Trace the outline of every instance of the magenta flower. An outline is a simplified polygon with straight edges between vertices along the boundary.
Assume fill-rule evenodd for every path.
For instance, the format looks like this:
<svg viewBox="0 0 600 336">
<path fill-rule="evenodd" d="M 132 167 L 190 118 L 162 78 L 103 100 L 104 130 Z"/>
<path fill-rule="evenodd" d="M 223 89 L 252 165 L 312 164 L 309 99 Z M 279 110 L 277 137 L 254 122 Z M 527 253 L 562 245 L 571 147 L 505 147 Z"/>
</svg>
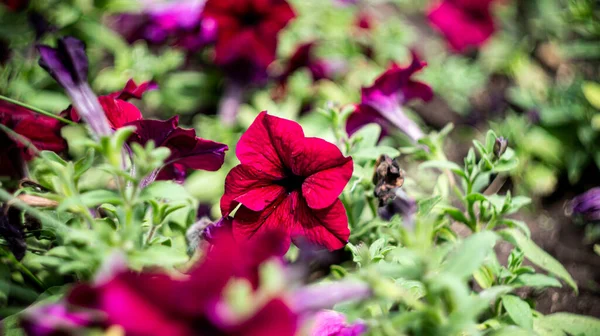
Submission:
<svg viewBox="0 0 600 336">
<path fill-rule="evenodd" d="M 367 329 L 366 325 L 360 321 L 355 322 L 351 324 L 347 323 L 345 315 L 336 311 L 328 310 L 323 310 L 316 314 L 314 325 L 310 333 L 311 336 L 359 336 L 366 333 Z"/>
<path fill-rule="evenodd" d="M 231 78 L 243 83 L 247 83 L 266 78 L 266 69 L 275 59 L 278 40 L 278 33 L 296 16 L 291 6 L 284 0 L 207 0 L 202 16 L 215 20 L 217 27 L 217 35 L 215 55 L 215 62 L 224 68 Z"/>
<path fill-rule="evenodd" d="M 99 322 L 101 318 L 98 313 L 95 313 L 88 310 L 77 309 L 73 309 L 67 305 L 61 304 L 51 304 L 46 306 L 37 307 L 25 312 L 21 325 L 27 335 L 41 336 L 64 335 L 72 335 L 82 328 L 93 326 Z"/>
<path fill-rule="evenodd" d="M 582 218 L 587 221 L 600 221 L 600 187 L 596 187 L 591 189 L 584 193 L 574 198 L 571 202 L 571 210 L 574 216 L 578 216 Z"/>
<path fill-rule="evenodd" d="M 495 26 L 493 18 L 491 14 L 491 7 L 493 0 L 443 0 L 439 5 L 431 9 L 428 15 L 429 22 L 444 35 L 449 45 L 455 52 L 462 53 L 481 47 L 495 31 Z"/>
<path fill-rule="evenodd" d="M 236 154 L 241 163 L 230 171 L 225 182 L 225 191 L 220 203 L 223 216 L 228 216 L 240 205 L 233 220 L 233 235 L 238 242 L 245 242 L 272 232 L 283 232 L 286 251 L 292 239 L 302 237 L 315 244 L 333 250 L 342 248 L 347 242 L 349 235 L 347 217 L 343 204 L 338 198 L 352 175 L 353 163 L 351 157 L 344 157 L 336 146 L 322 139 L 306 137 L 300 125 L 295 122 L 269 115 L 263 111 L 239 140 L 236 150 Z"/>
<path fill-rule="evenodd" d="M 357 105 L 355 111 L 348 117 L 346 128 L 348 135 L 352 134 L 365 125 L 371 123 L 378 123 L 386 130 L 398 128 L 415 141 L 424 136 L 418 125 L 406 116 L 401 107 L 413 99 L 418 98 L 426 102 L 433 98 L 433 91 L 427 84 L 411 79 L 413 75 L 424 67 L 426 63 L 419 60 L 413 52 L 413 59 L 411 65 L 405 69 L 394 64 L 376 80 L 372 86 L 362 89 L 362 95 L 361 104 Z"/>
<path fill-rule="evenodd" d="M 79 285 L 72 290 L 67 299 L 71 305 L 101 312 L 105 318 L 101 326 L 117 325 L 123 328 L 127 335 L 144 335 L 205 336 L 220 335 L 253 336 L 272 335 L 291 336 L 295 335 L 298 323 L 298 317 L 281 298 L 276 297 L 257 302 L 255 310 L 241 316 L 230 309 L 223 293 L 231 279 L 247 279 L 253 282 L 258 273 L 258 265 L 272 256 L 274 251 L 268 251 L 268 246 L 273 246 L 269 240 L 259 241 L 243 250 L 235 243 L 230 235 L 220 233 L 211 248 L 207 250 L 204 260 L 184 278 L 177 279 L 163 273 L 143 273 L 139 274 L 131 272 L 120 273 L 110 280 L 98 285 Z"/>
<path fill-rule="evenodd" d="M 202 16 L 205 0 L 187 0 L 172 2 L 150 2 L 146 0 L 141 0 L 142 14 L 124 14 L 117 17 L 116 28 L 131 42 L 142 38 L 152 44 L 160 44 L 171 43 L 187 50 L 195 51 L 215 41 L 216 35 L 216 23 L 211 19 L 207 19 Z"/>
</svg>

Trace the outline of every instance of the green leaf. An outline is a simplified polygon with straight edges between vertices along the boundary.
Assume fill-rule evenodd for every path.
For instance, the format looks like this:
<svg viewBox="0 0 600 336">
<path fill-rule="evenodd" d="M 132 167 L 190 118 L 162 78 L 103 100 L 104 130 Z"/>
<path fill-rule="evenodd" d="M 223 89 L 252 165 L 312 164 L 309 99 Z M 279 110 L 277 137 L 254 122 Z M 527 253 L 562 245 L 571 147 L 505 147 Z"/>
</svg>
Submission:
<svg viewBox="0 0 600 336">
<path fill-rule="evenodd" d="M 188 200 L 192 198 L 184 186 L 178 184 L 171 181 L 158 181 L 154 182 L 145 188 L 142 193 L 142 198 L 147 199 L 165 199 L 173 201 L 183 201 Z"/>
<path fill-rule="evenodd" d="M 75 162 L 74 168 L 74 172 L 75 172 L 74 178 L 77 179 L 91 167 L 94 161 L 94 157 L 95 157 L 93 149 L 89 149 L 86 153 L 84 157 Z"/>
<path fill-rule="evenodd" d="M 518 276 L 515 280 L 513 284 L 523 286 L 540 288 L 551 287 L 562 287 L 561 283 L 556 279 L 552 277 L 542 274 L 537 273 L 535 274 L 530 274 L 526 273 Z"/>
<path fill-rule="evenodd" d="M 352 155 L 353 159 L 358 160 L 374 160 L 378 159 L 382 155 L 387 155 L 390 157 L 394 158 L 400 155 L 400 153 L 397 149 L 387 146 L 378 146 L 376 147 L 366 148 L 362 148 L 357 151 Z"/>
<path fill-rule="evenodd" d="M 529 260 L 534 264 L 562 279 L 574 289 L 577 294 L 578 290 L 577 284 L 568 272 L 563 265 L 525 236 L 518 229 L 506 229 L 498 231 L 498 234 L 505 240 L 522 250 L 527 258 Z"/>
<path fill-rule="evenodd" d="M 527 239 L 530 239 L 531 235 L 530 229 L 526 223 L 522 221 L 513 219 L 505 219 L 501 222 L 505 225 L 506 225 L 511 228 L 516 228 L 521 230 L 526 235 Z"/>
<path fill-rule="evenodd" d="M 487 256 L 493 249 L 495 245 L 497 237 L 492 231 L 484 231 L 472 235 L 465 239 L 455 251 L 451 254 L 443 265 L 443 269 L 447 272 L 451 273 L 461 278 L 465 279 L 472 275 L 481 265 Z"/>
<path fill-rule="evenodd" d="M 595 336 L 600 334 L 600 319 L 588 316 L 585 316 L 568 313 L 556 313 L 554 314 L 548 315 L 535 319 L 534 323 L 535 331 L 542 335 L 572 335 Z"/>
<path fill-rule="evenodd" d="M 363 127 L 353 134 L 351 140 L 357 141 L 356 146 L 358 149 L 372 148 L 376 146 L 381 134 L 381 128 L 378 124 L 369 124 Z"/>
<path fill-rule="evenodd" d="M 83 204 L 88 207 L 94 207 L 104 203 L 109 203 L 115 205 L 121 204 L 122 200 L 120 196 L 115 192 L 107 190 L 94 190 L 92 191 L 86 192 L 80 195 L 80 199 Z"/>
<path fill-rule="evenodd" d="M 489 130 L 486 135 L 485 147 L 488 153 L 493 153 L 495 142 L 497 137 L 496 133 L 492 130 Z"/>
<path fill-rule="evenodd" d="M 418 213 L 423 216 L 424 216 L 428 215 L 435 206 L 436 205 L 441 201 L 442 197 L 440 196 L 433 196 L 428 198 L 418 201 Z"/>
<path fill-rule="evenodd" d="M 528 329 L 533 329 L 533 321 L 532 312 L 530 307 L 527 303 L 517 296 L 513 295 L 506 295 L 502 297 L 502 303 L 508 314 L 515 324 L 521 327 Z"/>
<path fill-rule="evenodd" d="M 531 336 L 531 330 L 527 330 L 516 326 L 505 326 L 489 334 L 489 336 Z"/>
<path fill-rule="evenodd" d="M 443 161 L 434 160 L 430 161 L 427 161 L 423 163 L 419 166 L 419 169 L 430 169 L 428 168 L 446 169 L 450 170 L 458 175 L 465 177 L 465 174 L 460 166 L 453 162 L 449 161 Z"/>
<path fill-rule="evenodd" d="M 470 222 L 467 218 L 463 213 L 463 212 L 456 208 L 451 207 L 447 207 L 443 209 L 444 213 L 448 215 L 453 219 L 456 221 L 463 223 L 470 226 Z"/>
<path fill-rule="evenodd" d="M 582 90 L 585 96 L 589 103 L 597 109 L 600 110 L 600 85 L 599 83 L 591 82 L 585 82 L 582 86 Z"/>
</svg>

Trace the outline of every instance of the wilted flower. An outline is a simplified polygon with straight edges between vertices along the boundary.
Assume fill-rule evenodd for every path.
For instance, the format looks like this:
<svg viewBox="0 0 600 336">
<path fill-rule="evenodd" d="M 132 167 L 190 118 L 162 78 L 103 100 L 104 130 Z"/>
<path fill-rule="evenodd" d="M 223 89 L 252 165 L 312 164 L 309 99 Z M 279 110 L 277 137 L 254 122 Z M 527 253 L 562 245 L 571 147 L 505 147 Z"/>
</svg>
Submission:
<svg viewBox="0 0 600 336">
<path fill-rule="evenodd" d="M 279 33 L 295 15 L 290 5 L 284 0 L 207 0 L 202 16 L 213 19 L 216 23 L 217 31 L 215 62 L 225 69 L 231 79 L 246 83 L 266 78 L 266 69 L 275 59 Z"/>
<path fill-rule="evenodd" d="M 493 0 L 443 0 L 440 4 L 430 10 L 428 16 L 430 23 L 438 29 L 445 37 L 449 45 L 455 51 L 461 53 L 481 47 L 495 31 L 495 26 L 491 12 L 491 7 Z"/>
<path fill-rule="evenodd" d="M 43 45 L 37 47 L 41 57 L 39 63 L 57 82 L 63 86 L 79 113 L 92 130 L 97 137 L 111 134 L 111 129 L 102 108 L 99 103 L 98 99 L 92 91 L 87 82 L 88 62 L 83 42 L 73 37 L 66 37 L 57 41 L 57 47 L 53 48 Z"/>
<path fill-rule="evenodd" d="M 411 79 L 414 73 L 422 69 L 425 65 L 413 52 L 413 59 L 410 67 L 402 68 L 394 64 L 374 82 L 373 86 L 362 89 L 361 104 L 357 105 L 355 111 L 348 117 L 346 128 L 348 134 L 352 134 L 365 125 L 371 123 L 378 123 L 386 129 L 393 128 L 398 128 L 415 141 L 424 136 L 418 125 L 404 114 L 401 107 L 411 100 L 417 98 L 428 101 L 433 98 L 432 89 L 424 83 Z"/>
<path fill-rule="evenodd" d="M 414 223 L 414 217 L 417 211 L 417 206 L 416 201 L 409 196 L 405 191 L 400 188 L 395 188 L 392 190 L 393 196 L 387 202 L 379 205 L 378 214 L 382 219 L 389 221 L 396 215 L 402 216 L 403 222 L 407 227 L 412 227 Z"/>
<path fill-rule="evenodd" d="M 349 232 L 346 212 L 342 203 L 338 197 L 350 179 L 353 169 L 353 163 L 351 157 L 344 157 L 336 146 L 322 139 L 306 137 L 300 125 L 295 122 L 269 115 L 263 111 L 238 141 L 236 154 L 241 163 L 230 171 L 225 182 L 225 191 L 220 203 L 223 216 L 228 216 L 239 205 L 233 221 L 233 234 L 237 241 L 243 242 L 273 231 L 283 231 L 285 235 L 285 251 L 289 246 L 291 239 L 302 237 L 315 244 L 333 250 L 341 248 L 347 243 Z"/>
<path fill-rule="evenodd" d="M 0 235 L 7 243 L 9 249 L 17 260 L 21 260 L 24 256 L 26 251 L 25 233 L 21 224 L 21 212 L 16 208 L 6 205 L 2 205 L 0 208 Z"/>
<path fill-rule="evenodd" d="M 359 336 L 367 331 L 367 327 L 365 323 L 361 321 L 355 321 L 354 323 L 348 324 L 346 320 L 346 316 L 344 314 L 331 310 L 324 310 L 317 313 L 315 318 L 314 325 L 310 332 L 310 336 Z"/>
<path fill-rule="evenodd" d="M 273 251 L 269 249 L 273 240 L 257 241 L 257 245 L 248 246 L 249 250 L 242 250 L 229 235 L 221 234 L 216 240 L 214 244 L 206 253 L 204 260 L 185 277 L 175 278 L 163 273 L 143 273 L 123 272 L 102 283 L 93 285 L 80 285 L 74 288 L 68 296 L 67 300 L 72 306 L 85 308 L 101 312 L 105 318 L 102 324 L 105 327 L 117 325 L 128 335 L 237 335 L 241 336 L 260 335 L 272 335 L 291 336 L 295 334 L 297 327 L 297 315 L 291 310 L 283 299 L 274 296 L 256 298 L 249 310 L 240 311 L 231 306 L 226 295 L 228 288 L 246 280 L 252 284 L 252 293 L 256 287 L 256 280 L 259 264 L 273 256 Z"/>
<path fill-rule="evenodd" d="M 574 216 L 582 217 L 586 221 L 600 221 L 600 187 L 596 187 L 591 189 L 584 193 L 574 198 L 571 202 L 571 211 Z"/>
<path fill-rule="evenodd" d="M 380 201 L 380 206 L 385 203 L 390 199 L 395 197 L 394 193 L 394 189 L 402 186 L 404 182 L 404 173 L 400 168 L 398 162 L 386 155 L 381 155 L 379 159 L 376 161 L 375 172 L 373 178 L 373 184 L 375 185 L 374 196 Z"/>
</svg>

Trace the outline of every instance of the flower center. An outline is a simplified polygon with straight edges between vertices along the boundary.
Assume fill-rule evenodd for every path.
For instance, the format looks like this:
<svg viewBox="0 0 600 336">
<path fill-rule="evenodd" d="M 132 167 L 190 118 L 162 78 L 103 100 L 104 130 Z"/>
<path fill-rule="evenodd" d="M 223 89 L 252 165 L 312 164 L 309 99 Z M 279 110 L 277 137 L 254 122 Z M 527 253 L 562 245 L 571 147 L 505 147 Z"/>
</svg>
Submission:
<svg viewBox="0 0 600 336">
<path fill-rule="evenodd" d="M 258 25 L 263 19 L 263 15 L 260 13 L 253 11 L 249 10 L 244 13 L 240 18 L 240 22 L 245 26 L 249 27 Z"/>
<path fill-rule="evenodd" d="M 275 182 L 275 184 L 279 185 L 285 188 L 287 193 L 289 193 L 293 191 L 300 190 L 303 183 L 305 179 L 305 177 L 296 175 L 291 173 L 285 175 L 287 176 Z"/>
</svg>

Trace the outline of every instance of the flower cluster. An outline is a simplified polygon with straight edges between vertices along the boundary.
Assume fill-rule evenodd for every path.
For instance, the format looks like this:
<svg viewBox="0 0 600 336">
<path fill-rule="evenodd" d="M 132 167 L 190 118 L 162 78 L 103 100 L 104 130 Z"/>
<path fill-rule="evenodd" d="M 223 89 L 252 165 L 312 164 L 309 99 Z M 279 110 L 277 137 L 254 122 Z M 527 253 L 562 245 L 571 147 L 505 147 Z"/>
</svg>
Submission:
<svg viewBox="0 0 600 336">
<path fill-rule="evenodd" d="M 271 335 L 294 336 L 299 323 L 298 315 L 292 311 L 285 298 L 277 295 L 261 295 L 257 292 L 258 266 L 275 255 L 273 242 L 277 241 L 276 237 L 255 242 L 248 250 L 241 250 L 228 233 L 224 230 L 218 233 L 211 248 L 207 250 L 204 260 L 185 274 L 176 277 L 160 272 L 135 273 L 131 271 L 119 271 L 113 276 L 99 283 L 78 285 L 67 295 L 66 302 L 38 308 L 25 317 L 24 326 L 27 334 L 37 336 L 80 331 L 84 328 L 94 328 L 109 329 L 116 326 L 127 335 Z M 228 300 L 227 292 L 246 284 L 249 288 L 253 306 L 237 307 L 241 302 Z"/>
</svg>

